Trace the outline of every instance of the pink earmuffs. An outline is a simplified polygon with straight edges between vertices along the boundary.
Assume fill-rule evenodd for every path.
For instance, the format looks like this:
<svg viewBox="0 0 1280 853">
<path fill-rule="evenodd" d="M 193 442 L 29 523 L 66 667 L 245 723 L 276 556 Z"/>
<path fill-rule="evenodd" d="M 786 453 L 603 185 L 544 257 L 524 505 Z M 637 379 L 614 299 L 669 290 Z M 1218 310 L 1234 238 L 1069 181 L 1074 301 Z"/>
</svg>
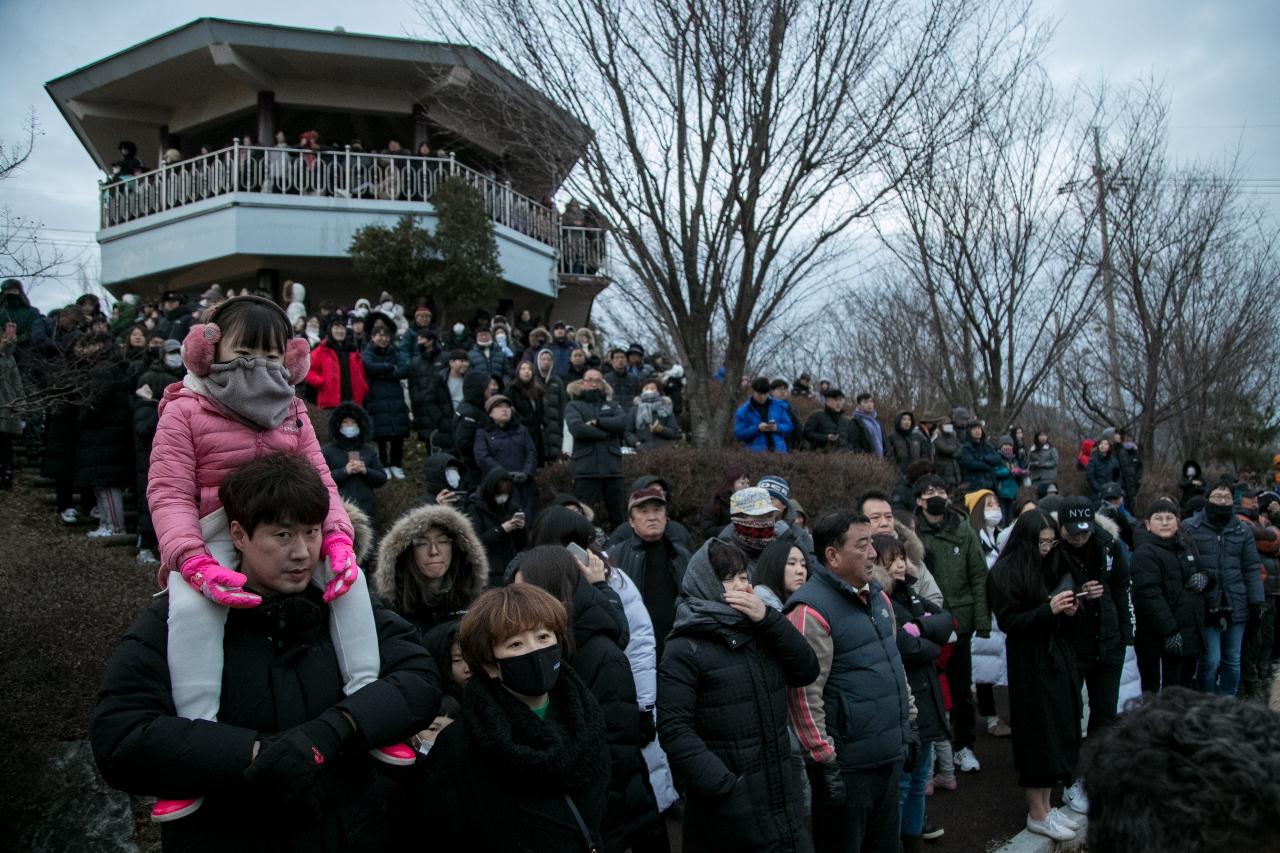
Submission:
<svg viewBox="0 0 1280 853">
<path fill-rule="evenodd" d="M 185 366 L 191 373 L 199 377 L 206 377 L 217 356 L 217 345 L 221 338 L 221 331 L 217 323 L 193 324 L 183 342 L 181 352 Z M 306 338 L 291 338 L 286 344 L 284 356 L 284 365 L 289 375 L 290 382 L 296 385 L 304 380 L 310 369 L 310 349 Z"/>
</svg>

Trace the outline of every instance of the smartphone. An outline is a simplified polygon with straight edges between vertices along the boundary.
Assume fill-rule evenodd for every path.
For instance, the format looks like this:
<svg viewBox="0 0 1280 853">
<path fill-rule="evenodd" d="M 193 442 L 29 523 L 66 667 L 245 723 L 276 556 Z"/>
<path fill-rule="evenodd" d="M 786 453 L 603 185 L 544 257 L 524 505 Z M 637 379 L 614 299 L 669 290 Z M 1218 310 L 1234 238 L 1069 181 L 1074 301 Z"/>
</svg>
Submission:
<svg viewBox="0 0 1280 853">
<path fill-rule="evenodd" d="M 571 542 L 564 547 L 584 566 L 589 565 L 589 556 L 586 550 L 575 543 Z"/>
</svg>

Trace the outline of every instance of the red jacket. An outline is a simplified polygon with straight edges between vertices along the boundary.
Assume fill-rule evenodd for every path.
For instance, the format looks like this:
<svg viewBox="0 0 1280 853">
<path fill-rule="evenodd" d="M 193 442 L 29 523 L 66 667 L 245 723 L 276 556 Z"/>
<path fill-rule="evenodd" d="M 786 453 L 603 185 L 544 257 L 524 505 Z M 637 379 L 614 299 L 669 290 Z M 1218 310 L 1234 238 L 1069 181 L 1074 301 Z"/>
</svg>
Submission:
<svg viewBox="0 0 1280 853">
<path fill-rule="evenodd" d="M 328 409 L 337 407 L 343 400 L 341 393 L 341 385 L 340 358 L 344 355 L 332 347 L 327 339 L 318 344 L 311 354 L 311 367 L 304 381 L 318 392 L 316 402 L 319 407 Z M 352 394 L 350 401 L 362 405 L 368 389 L 367 381 L 360 353 L 354 349 L 345 353 L 350 375 L 350 383 Z"/>
</svg>

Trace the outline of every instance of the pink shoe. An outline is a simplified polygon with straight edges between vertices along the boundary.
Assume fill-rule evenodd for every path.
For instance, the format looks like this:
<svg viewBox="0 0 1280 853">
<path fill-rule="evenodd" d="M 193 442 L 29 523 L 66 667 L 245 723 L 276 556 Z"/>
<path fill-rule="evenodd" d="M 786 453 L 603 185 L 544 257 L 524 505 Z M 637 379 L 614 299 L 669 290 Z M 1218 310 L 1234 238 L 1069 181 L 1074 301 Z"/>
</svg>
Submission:
<svg viewBox="0 0 1280 853">
<path fill-rule="evenodd" d="M 934 792 L 934 784 L 932 778 L 926 781 L 924 793 L 925 796 L 932 796 Z"/>
<path fill-rule="evenodd" d="M 180 819 L 193 813 L 200 808 L 203 802 L 203 797 L 191 799 L 159 799 L 153 806 L 151 812 L 151 821 L 155 823 L 162 823 Z"/>
<path fill-rule="evenodd" d="M 410 766 L 416 761 L 416 753 L 412 748 L 403 743 L 398 743 L 387 746 L 380 747 L 370 750 L 370 755 L 381 762 L 398 766 Z"/>
<path fill-rule="evenodd" d="M 935 789 L 940 789 L 952 791 L 957 790 L 957 782 L 955 776 L 945 777 L 941 775 L 937 775 L 933 778 L 932 783 Z"/>
</svg>

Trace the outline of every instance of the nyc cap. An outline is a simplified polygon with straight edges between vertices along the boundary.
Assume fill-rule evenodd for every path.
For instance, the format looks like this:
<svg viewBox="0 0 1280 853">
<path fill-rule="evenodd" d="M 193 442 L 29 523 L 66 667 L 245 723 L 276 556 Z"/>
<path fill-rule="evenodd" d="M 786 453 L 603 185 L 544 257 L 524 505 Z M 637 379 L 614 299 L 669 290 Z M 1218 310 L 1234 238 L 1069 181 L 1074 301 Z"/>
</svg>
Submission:
<svg viewBox="0 0 1280 853">
<path fill-rule="evenodd" d="M 1065 532 L 1073 533 L 1081 533 L 1091 531 L 1093 526 L 1094 516 L 1094 510 L 1088 499 L 1082 496 L 1073 496 L 1063 499 L 1058 510 L 1058 516 Z"/>
</svg>

